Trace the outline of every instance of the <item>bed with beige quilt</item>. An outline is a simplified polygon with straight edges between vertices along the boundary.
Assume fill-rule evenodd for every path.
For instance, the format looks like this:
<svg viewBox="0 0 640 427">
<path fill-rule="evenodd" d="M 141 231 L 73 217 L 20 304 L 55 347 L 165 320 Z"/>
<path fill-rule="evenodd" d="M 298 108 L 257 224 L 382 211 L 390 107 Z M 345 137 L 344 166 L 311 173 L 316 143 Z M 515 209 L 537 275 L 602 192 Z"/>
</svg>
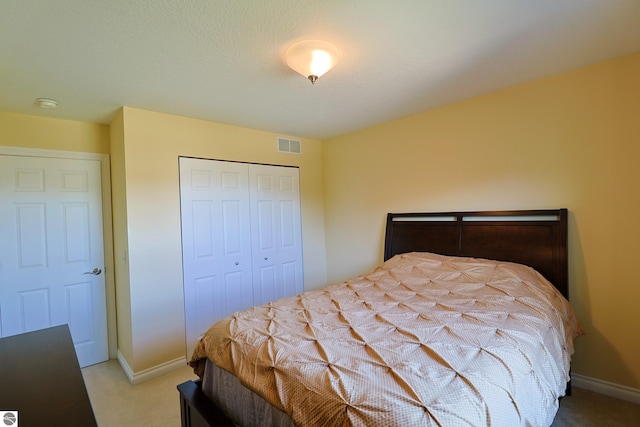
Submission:
<svg viewBox="0 0 640 427">
<path fill-rule="evenodd" d="M 566 296 L 566 253 L 559 256 L 566 244 L 566 210 L 514 212 L 507 213 L 478 213 L 481 219 L 462 221 L 463 215 L 454 215 L 455 221 L 444 220 L 443 214 L 400 214 L 388 218 L 384 263 L 368 273 L 321 290 L 311 291 L 236 313 L 214 324 L 198 344 L 189 362 L 203 380 L 202 393 L 235 424 L 245 426 L 548 426 L 554 421 L 559 399 L 567 389 L 574 340 L 582 331 Z M 563 284 L 564 293 L 532 266 L 516 262 L 468 256 L 460 246 L 453 255 L 403 249 L 426 246 L 424 240 L 407 244 L 405 234 L 414 236 L 424 224 L 433 234 L 436 222 L 453 222 L 442 226 L 456 229 L 458 245 L 483 231 L 479 227 L 508 227 L 518 241 L 528 240 L 532 251 L 540 251 L 532 233 L 560 244 L 560 249 L 544 249 L 533 264 Z M 484 237 L 475 243 L 465 243 L 465 248 L 498 246 L 506 244 Z M 560 227 L 549 232 L 550 221 Z M 404 243 L 392 242 L 399 237 Z"/>
</svg>

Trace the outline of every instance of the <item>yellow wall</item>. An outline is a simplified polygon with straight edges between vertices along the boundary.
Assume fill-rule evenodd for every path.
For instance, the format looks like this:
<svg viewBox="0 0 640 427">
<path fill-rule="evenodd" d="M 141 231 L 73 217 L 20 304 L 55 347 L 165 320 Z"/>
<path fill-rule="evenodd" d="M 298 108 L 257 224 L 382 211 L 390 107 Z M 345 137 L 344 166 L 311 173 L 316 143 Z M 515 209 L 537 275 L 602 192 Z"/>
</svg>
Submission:
<svg viewBox="0 0 640 427">
<path fill-rule="evenodd" d="M 323 142 L 324 182 L 328 279 L 333 282 L 364 272 L 382 261 L 383 230 L 386 212 L 557 208 L 564 207 L 570 209 L 570 299 L 587 333 L 578 339 L 573 367 L 575 373 L 636 388 L 640 387 L 640 311 L 637 307 L 640 296 L 640 277 L 635 269 L 640 249 L 640 222 L 637 218 L 640 207 L 640 74 L 640 53 L 482 96 Z"/>
<path fill-rule="evenodd" d="M 0 112 L 0 145 L 30 148 L 88 152 L 109 154 L 109 127 L 104 125 L 48 118 L 5 112 Z"/>
<path fill-rule="evenodd" d="M 121 211 L 114 213 L 114 223 L 120 220 L 116 227 L 116 236 L 126 228 L 127 245 L 120 245 L 124 238 L 116 239 L 116 271 L 128 271 L 128 283 L 118 282 L 116 291 L 129 293 L 131 313 L 130 326 L 118 319 L 119 334 L 127 339 L 130 334 L 132 346 L 130 355 L 121 351 L 134 373 L 183 357 L 186 353 L 185 342 L 180 220 L 178 156 L 186 156 L 248 162 L 300 166 L 300 181 L 305 289 L 319 288 L 326 283 L 326 265 L 325 260 L 321 149 L 319 141 L 302 140 L 302 155 L 276 152 L 276 134 L 232 126 L 124 107 L 122 114 L 122 147 L 114 148 L 114 167 L 123 168 L 114 172 L 114 207 Z M 117 197 L 126 200 L 126 205 L 116 202 Z"/>
<path fill-rule="evenodd" d="M 111 181 L 115 267 L 118 349 L 135 375 L 147 369 L 185 356 L 185 349 L 178 183 L 178 155 L 271 164 L 299 166 L 302 208 L 305 289 L 316 289 L 326 284 L 321 149 L 319 141 L 303 140 L 301 155 L 276 152 L 276 134 L 129 108 L 125 107 L 117 113 L 110 126 L 0 112 L 0 145 L 32 148 L 101 153 L 109 153 L 111 160 Z"/>
<path fill-rule="evenodd" d="M 126 256 L 128 249 L 128 234 L 126 196 L 126 182 L 124 144 L 124 121 L 122 108 L 115 116 L 110 126 L 111 176 L 113 221 L 113 250 L 115 254 L 120 254 L 119 259 L 115 260 L 116 303 L 117 321 L 118 350 L 126 360 L 133 360 L 133 339 L 131 327 L 131 321 L 132 311 L 130 293 L 129 271 Z"/>
<path fill-rule="evenodd" d="M 0 112 L 0 146 L 17 147 L 36 150 L 52 150 L 57 151 L 91 153 L 88 157 L 100 159 L 100 164 L 108 167 L 109 139 L 109 127 L 104 125 L 34 116 L 5 112 Z M 109 353 L 112 358 L 117 347 L 115 295 L 113 271 L 111 208 L 108 177 L 103 172 L 103 218 L 104 262 L 106 294 L 107 319 L 108 325 Z M 49 155 L 47 151 L 42 152 L 38 151 L 38 155 Z"/>
<path fill-rule="evenodd" d="M 275 134 L 124 107 L 109 126 L 0 112 L 0 145 L 111 154 L 114 237 L 116 267 L 119 349 L 135 372 L 184 356 L 184 342 L 177 156 L 187 156 L 300 166 L 306 289 L 314 289 L 364 272 L 381 262 L 385 216 L 388 211 L 419 211 L 548 208 L 567 207 L 570 211 L 570 288 L 572 304 L 588 334 L 578 339 L 572 368 L 576 373 L 636 388 L 640 387 L 640 344 L 636 330 L 640 322 L 640 281 L 634 271 L 640 227 L 635 214 L 639 206 L 640 170 L 636 165 L 640 152 L 640 53 L 476 98 L 323 142 L 304 140 L 302 156 L 275 152 Z"/>
</svg>

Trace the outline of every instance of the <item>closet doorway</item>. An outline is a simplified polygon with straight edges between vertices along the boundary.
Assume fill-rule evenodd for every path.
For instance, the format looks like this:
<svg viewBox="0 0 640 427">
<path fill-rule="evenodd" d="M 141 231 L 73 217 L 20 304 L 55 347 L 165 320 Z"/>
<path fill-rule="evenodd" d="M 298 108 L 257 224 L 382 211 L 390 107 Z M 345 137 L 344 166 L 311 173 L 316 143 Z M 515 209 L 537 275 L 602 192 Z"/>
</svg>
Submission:
<svg viewBox="0 0 640 427">
<path fill-rule="evenodd" d="M 184 290 L 187 358 L 191 355 L 198 340 L 214 322 L 237 311 L 303 292 L 303 274 L 299 174 L 299 168 L 181 157 L 179 160 Z"/>
</svg>

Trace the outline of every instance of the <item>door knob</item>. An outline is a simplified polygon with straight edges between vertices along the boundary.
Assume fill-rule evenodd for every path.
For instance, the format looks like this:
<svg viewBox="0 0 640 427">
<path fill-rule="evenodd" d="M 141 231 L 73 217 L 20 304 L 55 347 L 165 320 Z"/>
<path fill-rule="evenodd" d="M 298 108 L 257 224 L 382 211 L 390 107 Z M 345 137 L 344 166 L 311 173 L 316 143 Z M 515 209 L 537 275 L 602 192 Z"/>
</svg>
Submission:
<svg viewBox="0 0 640 427">
<path fill-rule="evenodd" d="M 85 272 L 83 273 L 84 275 L 89 274 L 96 275 L 100 275 L 102 271 L 100 268 L 95 268 L 90 272 Z"/>
</svg>

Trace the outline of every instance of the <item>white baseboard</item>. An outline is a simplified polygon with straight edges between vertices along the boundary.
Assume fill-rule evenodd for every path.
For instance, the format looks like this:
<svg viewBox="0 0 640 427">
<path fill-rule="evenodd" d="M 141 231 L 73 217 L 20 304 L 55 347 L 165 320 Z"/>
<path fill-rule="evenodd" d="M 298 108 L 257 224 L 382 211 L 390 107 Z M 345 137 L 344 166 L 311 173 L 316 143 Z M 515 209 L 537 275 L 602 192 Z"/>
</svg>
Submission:
<svg viewBox="0 0 640 427">
<path fill-rule="evenodd" d="M 137 373 L 134 373 L 124 357 L 118 349 L 117 355 L 117 359 L 126 376 L 131 384 L 136 385 L 181 368 L 185 367 L 187 363 L 186 357 L 181 357 L 144 370 Z"/>
<path fill-rule="evenodd" d="M 622 400 L 628 401 L 636 404 L 640 404 L 640 390 L 633 388 L 593 378 L 573 373 L 571 375 L 572 383 L 575 387 L 584 389 Z"/>
</svg>

